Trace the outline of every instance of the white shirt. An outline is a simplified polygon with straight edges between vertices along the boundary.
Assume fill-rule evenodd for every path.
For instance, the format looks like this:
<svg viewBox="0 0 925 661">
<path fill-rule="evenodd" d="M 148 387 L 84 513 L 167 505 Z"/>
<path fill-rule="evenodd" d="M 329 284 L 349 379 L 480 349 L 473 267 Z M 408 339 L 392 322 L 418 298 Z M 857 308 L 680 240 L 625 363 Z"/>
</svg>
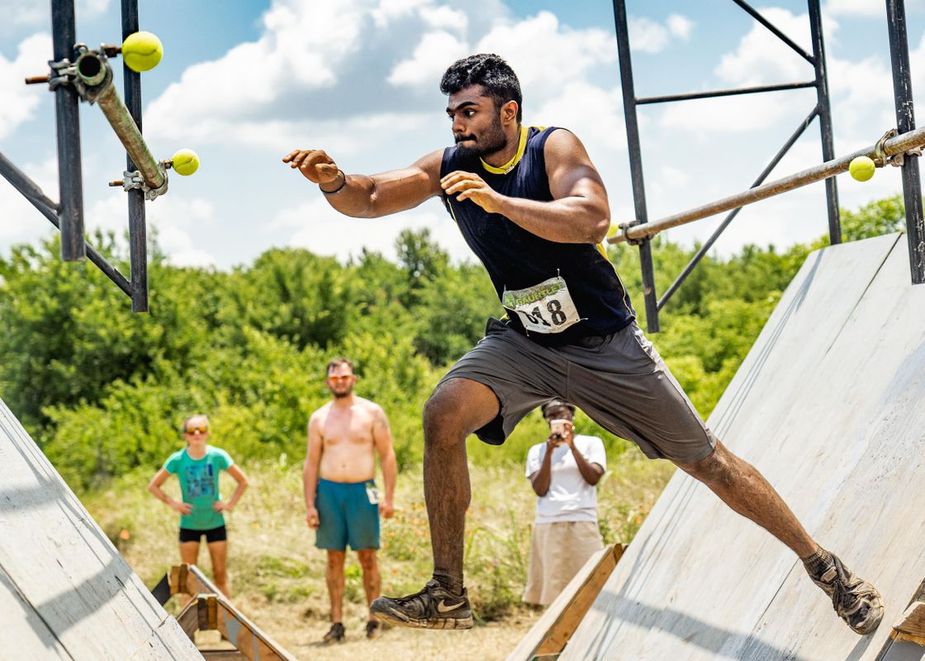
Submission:
<svg viewBox="0 0 925 661">
<path fill-rule="evenodd" d="M 546 495 L 537 498 L 536 524 L 568 521 L 597 521 L 596 489 L 583 478 L 570 448 L 564 442 L 552 450 L 550 485 Z M 588 463 L 600 465 L 606 471 L 606 455 L 601 438 L 577 434 L 574 439 L 574 445 Z M 526 476 L 529 477 L 540 470 L 547 448 L 547 442 L 542 442 L 531 447 L 528 453 L 526 467 Z"/>
</svg>

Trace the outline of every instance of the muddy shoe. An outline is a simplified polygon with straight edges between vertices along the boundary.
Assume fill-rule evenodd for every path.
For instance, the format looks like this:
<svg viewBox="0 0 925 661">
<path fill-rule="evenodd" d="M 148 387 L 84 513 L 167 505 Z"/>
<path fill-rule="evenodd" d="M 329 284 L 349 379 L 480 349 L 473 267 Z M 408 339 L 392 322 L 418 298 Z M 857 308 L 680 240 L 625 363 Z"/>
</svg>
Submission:
<svg viewBox="0 0 925 661">
<path fill-rule="evenodd" d="M 866 635 L 876 630 L 881 621 L 884 611 L 881 595 L 870 583 L 861 579 L 845 566 L 833 553 L 832 562 L 817 576 L 811 573 L 810 576 L 814 583 L 824 590 L 832 600 L 835 611 L 855 633 Z"/>
<path fill-rule="evenodd" d="M 344 642 L 345 636 L 345 630 L 343 624 L 339 622 L 333 623 L 329 631 L 323 637 L 322 642 L 327 645 Z"/>
<path fill-rule="evenodd" d="M 469 629 L 474 625 L 469 602 L 465 590 L 461 596 L 454 595 L 441 586 L 436 580 L 430 580 L 420 592 L 400 598 L 379 597 L 372 602 L 370 609 L 377 618 L 386 622 L 406 627 L 438 629 Z"/>
</svg>

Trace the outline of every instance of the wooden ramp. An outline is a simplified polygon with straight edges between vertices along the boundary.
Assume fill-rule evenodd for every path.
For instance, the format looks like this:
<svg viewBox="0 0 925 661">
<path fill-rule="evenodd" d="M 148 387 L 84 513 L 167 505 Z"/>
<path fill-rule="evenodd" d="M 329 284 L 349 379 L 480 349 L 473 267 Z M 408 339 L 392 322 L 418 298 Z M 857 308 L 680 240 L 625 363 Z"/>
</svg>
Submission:
<svg viewBox="0 0 925 661">
<path fill-rule="evenodd" d="M 3 402 L 0 400 L 0 659 L 63 659 L 124 660 L 203 659 L 175 619 L 169 616 L 137 577 Z"/>
<path fill-rule="evenodd" d="M 180 594 L 192 597 L 177 617 L 180 625 L 206 660 L 227 661 L 238 659 L 249 661 L 296 661 L 293 656 L 235 607 L 203 573 L 196 565 L 183 564 L 174 566 L 153 591 L 156 596 L 163 591 L 165 603 L 172 595 Z"/>
<path fill-rule="evenodd" d="M 533 659 L 555 658 L 566 645 L 605 583 L 625 550 L 623 544 L 611 544 L 591 556 L 584 565 L 557 597 L 546 609 L 543 615 L 534 625 L 511 654 L 507 656 L 507 661 L 529 661 Z"/>
<path fill-rule="evenodd" d="M 560 659 L 878 659 L 922 659 L 925 648 L 892 640 L 892 627 L 912 603 L 925 576 L 925 285 L 910 285 L 906 237 L 890 235 L 813 252 L 793 281 L 709 420 L 717 435 L 736 452 L 756 465 L 779 491 L 813 535 L 882 591 L 887 609 L 883 623 L 874 635 L 859 638 L 836 617 L 826 596 L 809 581 L 794 555 L 769 535 L 725 507 L 709 490 L 680 472 L 674 476 L 561 655 Z"/>
</svg>

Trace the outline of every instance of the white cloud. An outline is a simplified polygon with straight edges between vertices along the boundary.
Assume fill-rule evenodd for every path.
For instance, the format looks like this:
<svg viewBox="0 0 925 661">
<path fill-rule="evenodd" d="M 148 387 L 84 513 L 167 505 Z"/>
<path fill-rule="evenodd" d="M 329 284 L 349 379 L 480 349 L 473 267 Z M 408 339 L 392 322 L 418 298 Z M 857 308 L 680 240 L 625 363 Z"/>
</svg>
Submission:
<svg viewBox="0 0 925 661">
<path fill-rule="evenodd" d="M 104 14 L 109 10 L 110 4 L 110 0 L 78 0 L 75 11 L 77 16 L 81 18 L 87 17 L 88 18 Z"/>
<path fill-rule="evenodd" d="M 41 237 L 57 231 L 49 221 L 17 190 L 3 178 L 0 178 L 0 243 L 7 245 L 22 243 L 34 243 Z M 57 158 L 37 164 L 16 164 L 24 173 L 37 184 L 45 195 L 53 201 L 57 199 Z"/>
<path fill-rule="evenodd" d="M 672 14 L 667 19 L 666 24 L 670 33 L 674 36 L 678 37 L 683 40 L 687 40 L 693 30 L 694 26 L 694 22 L 682 15 Z"/>
<path fill-rule="evenodd" d="M 866 17 L 881 16 L 885 14 L 884 2 L 880 0 L 829 0 L 825 5 L 823 9 L 823 15 L 839 16 L 841 15 L 848 16 L 857 16 Z"/>
<path fill-rule="evenodd" d="M 625 130 L 623 126 L 622 103 L 619 91 L 615 89 L 608 91 L 584 81 L 578 80 L 567 84 L 560 94 L 548 100 L 534 112 L 530 112 L 530 117 L 537 123 L 564 127 L 574 131 L 585 146 L 592 160 L 596 162 L 607 156 L 602 150 L 622 151 L 626 144 Z"/>
<path fill-rule="evenodd" d="M 146 224 L 149 235 L 156 235 L 159 247 L 167 256 L 167 262 L 177 266 L 214 266 L 217 260 L 211 253 L 195 242 L 193 235 L 195 231 L 214 222 L 214 209 L 210 202 L 201 198 L 188 199 L 177 197 L 172 197 L 168 194 L 145 204 Z M 128 218 L 126 197 L 123 193 L 114 191 L 112 196 L 96 202 L 87 212 L 85 221 L 88 233 L 95 230 L 114 233 L 122 250 L 126 252 L 125 238 L 128 227 Z"/>
<path fill-rule="evenodd" d="M 532 98 L 543 98 L 556 91 L 557 87 L 549 84 L 551 72 L 555 72 L 555 78 L 560 81 L 582 79 L 593 66 L 616 61 L 616 39 L 611 32 L 598 29 L 576 30 L 560 25 L 557 17 L 549 12 L 544 11 L 531 18 L 515 23 L 504 23 L 494 28 L 478 42 L 474 52 L 495 52 L 505 58 L 517 73 L 526 97 L 528 87 Z"/>
<path fill-rule="evenodd" d="M 417 208 L 390 217 L 375 219 L 362 219 L 348 218 L 331 208 L 323 198 L 314 197 L 297 207 L 281 210 L 270 223 L 270 229 L 292 230 L 286 245 L 307 249 L 316 254 L 335 256 L 342 260 L 359 255 L 363 249 L 380 252 L 390 258 L 395 259 L 394 243 L 403 229 L 429 229 L 432 237 L 456 260 L 472 259 L 472 254 L 466 245 L 458 229 L 437 201 L 429 201 Z"/>
<path fill-rule="evenodd" d="M 236 120 L 220 118 L 201 124 L 181 124 L 160 128 L 159 137 L 163 140 L 171 140 L 178 144 L 184 141 L 197 145 L 233 143 L 245 148 L 273 151 L 281 156 L 296 148 L 313 148 L 322 147 L 333 154 L 348 155 L 366 152 L 386 135 L 390 138 L 412 134 L 420 129 L 422 123 L 441 118 L 433 113 L 379 113 L 357 115 L 336 120 L 312 120 L 300 121 L 278 120 Z"/>
<path fill-rule="evenodd" d="M 31 26 L 36 26 L 45 22 L 50 26 L 50 20 L 49 5 L 45 3 L 23 3 L 18 0 L 0 0 L 0 15 L 5 19 L 2 21 L 8 25 Z"/>
<path fill-rule="evenodd" d="M 752 28 L 742 39 L 735 52 L 724 55 L 715 73 L 723 80 L 739 85 L 754 85 L 806 81 L 814 78 L 814 70 L 810 64 L 776 36 L 760 24 L 755 23 Z M 761 10 L 763 16 L 807 52 L 811 53 L 808 16 L 804 14 L 796 15 L 784 9 L 769 8 Z M 835 32 L 835 23 L 827 22 L 828 32 Z"/>
<path fill-rule="evenodd" d="M 218 60 L 193 65 L 184 72 L 179 82 L 171 85 L 146 111 L 146 130 L 155 135 L 172 135 L 183 127 L 197 125 L 201 127 L 213 122 L 223 127 L 225 123 L 248 119 L 267 109 L 291 88 L 308 90 L 332 86 L 337 82 L 336 66 L 350 53 L 358 49 L 362 15 L 355 1 L 344 0 L 334 3 L 320 3 L 307 0 L 277 0 L 263 18 L 265 30 L 258 41 L 239 44 Z M 235 137 L 233 131 L 226 139 Z"/>
<path fill-rule="evenodd" d="M 51 57 L 52 47 L 50 35 L 40 33 L 28 37 L 19 44 L 16 58 L 11 61 L 0 55 L 0 99 L 4 99 L 0 106 L 0 138 L 7 137 L 20 125 L 30 119 L 42 96 L 48 94 L 46 85 L 26 86 L 23 79 L 30 75 L 40 75 L 47 71 L 47 60 Z"/>
<path fill-rule="evenodd" d="M 388 0 L 375 5 L 361 0 L 334 4 L 340 9 L 319 9 L 321 3 L 278 0 L 264 17 L 264 32 L 257 41 L 237 45 L 219 60 L 193 65 L 146 110 L 146 134 L 155 142 L 159 139 L 200 146 L 207 144 L 237 144 L 250 148 L 286 150 L 305 139 L 343 153 L 372 148 L 395 135 L 418 130 L 422 116 L 417 112 L 394 103 L 386 113 L 368 113 L 359 108 L 347 110 L 346 114 L 319 117 L 310 111 L 301 113 L 282 100 L 302 90 L 317 96 L 318 90 L 330 89 L 332 95 L 359 95 L 355 78 L 340 79 L 340 69 L 368 56 L 369 40 L 361 39 L 360 27 L 372 17 L 393 22 L 409 16 L 418 21 L 418 34 L 422 34 L 410 58 L 404 52 L 405 44 L 388 42 L 394 62 L 385 77 L 392 87 L 413 87 L 421 93 L 431 93 L 447 64 L 470 51 L 465 40 L 446 30 L 420 31 L 422 23 L 466 23 L 460 10 L 436 5 L 430 0 Z M 509 58 L 533 104 L 540 104 L 557 93 L 557 88 L 547 85 L 549 71 L 556 71 L 561 80 L 581 81 L 592 67 L 616 61 L 615 37 L 608 30 L 574 30 L 560 24 L 550 12 L 542 12 L 519 23 L 504 19 L 480 39 L 473 51 L 497 51 Z M 323 38 L 299 27 L 311 24 Z M 303 70 L 302 76 L 291 77 L 297 62 Z M 334 31 L 320 26 L 338 25 Z"/>
<path fill-rule="evenodd" d="M 468 16 L 462 10 L 455 10 L 446 6 L 440 6 L 438 7 L 422 7 L 420 13 L 421 17 L 427 25 L 433 28 L 452 29 L 464 34 L 468 26 Z"/>
<path fill-rule="evenodd" d="M 445 31 L 424 33 L 414 52 L 412 58 L 404 60 L 396 64 L 388 78 L 388 82 L 393 85 L 423 85 L 432 86 L 435 80 L 439 80 L 448 63 L 468 55 L 468 45 L 455 36 Z"/>
<path fill-rule="evenodd" d="M 378 28 L 387 28 L 390 22 L 413 15 L 417 11 L 426 8 L 432 4 L 432 0 L 380 0 L 379 5 L 370 12 Z"/>
<path fill-rule="evenodd" d="M 671 42 L 673 38 L 688 40 L 695 24 L 685 16 L 677 14 L 671 14 L 664 24 L 645 17 L 631 17 L 628 26 L 630 34 L 630 41 L 632 49 L 639 52 L 656 53 L 663 51 Z"/>
<path fill-rule="evenodd" d="M 709 135 L 719 133 L 747 133 L 770 127 L 786 117 L 792 117 L 795 129 L 798 115 L 805 116 L 813 106 L 809 102 L 804 109 L 801 104 L 769 103 L 767 95 L 749 95 L 687 101 L 680 103 L 667 104 L 658 121 L 662 128 L 675 130 L 690 136 L 706 139 Z"/>
<path fill-rule="evenodd" d="M 19 0 L 0 0 L 0 16 L 2 20 L 0 26 L 0 31 L 11 26 L 36 26 L 43 25 L 51 27 L 51 18 L 49 8 L 49 3 L 35 2 L 23 2 Z M 95 17 L 104 14 L 109 8 L 110 0 L 78 0 L 76 4 L 75 13 L 78 19 Z M 45 59 L 50 59 L 50 53 Z"/>
</svg>

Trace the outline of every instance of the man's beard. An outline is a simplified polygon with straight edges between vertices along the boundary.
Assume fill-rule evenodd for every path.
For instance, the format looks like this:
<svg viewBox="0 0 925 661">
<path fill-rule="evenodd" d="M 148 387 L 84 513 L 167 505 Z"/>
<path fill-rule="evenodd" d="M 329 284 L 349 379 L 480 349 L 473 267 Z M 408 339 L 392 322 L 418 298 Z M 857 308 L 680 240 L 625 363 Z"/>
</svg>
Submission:
<svg viewBox="0 0 925 661">
<path fill-rule="evenodd" d="M 469 147 L 459 144 L 460 140 L 474 137 L 470 135 L 455 136 L 457 152 L 460 156 L 467 157 L 484 157 L 500 151 L 506 147 L 508 142 L 507 137 L 503 130 L 500 119 L 496 118 L 491 126 L 481 137 L 474 147 Z"/>
<path fill-rule="evenodd" d="M 335 399 L 340 399 L 348 397 L 352 394 L 352 388 L 348 388 L 342 391 L 336 390 L 331 390 L 332 394 Z"/>
</svg>

